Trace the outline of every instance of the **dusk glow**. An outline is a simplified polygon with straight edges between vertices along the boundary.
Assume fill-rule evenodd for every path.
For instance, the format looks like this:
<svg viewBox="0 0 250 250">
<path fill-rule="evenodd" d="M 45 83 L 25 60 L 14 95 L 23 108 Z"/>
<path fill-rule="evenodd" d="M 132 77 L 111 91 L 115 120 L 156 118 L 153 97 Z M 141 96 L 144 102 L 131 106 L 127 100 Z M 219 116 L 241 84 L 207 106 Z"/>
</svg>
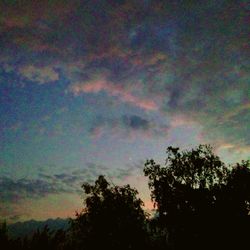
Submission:
<svg viewBox="0 0 250 250">
<path fill-rule="evenodd" d="M 70 0 L 18 1 L 2 0 L 0 7 L 0 218 L 13 222 L 33 219 L 42 220 L 59 217 L 63 218 L 75 216 L 75 211 L 82 211 L 84 194 L 81 186 L 83 182 L 92 183 L 101 173 L 115 184 L 129 184 L 137 189 L 147 209 L 152 209 L 147 181 L 143 173 L 144 162 L 152 158 L 164 164 L 166 148 L 173 145 L 187 150 L 200 144 L 210 144 L 225 163 L 231 163 L 250 158 L 250 125 L 249 24 L 249 4 L 245 1 L 202 1 L 202 4 L 191 1 L 172 1 L 100 0 L 92 1 Z"/>
</svg>

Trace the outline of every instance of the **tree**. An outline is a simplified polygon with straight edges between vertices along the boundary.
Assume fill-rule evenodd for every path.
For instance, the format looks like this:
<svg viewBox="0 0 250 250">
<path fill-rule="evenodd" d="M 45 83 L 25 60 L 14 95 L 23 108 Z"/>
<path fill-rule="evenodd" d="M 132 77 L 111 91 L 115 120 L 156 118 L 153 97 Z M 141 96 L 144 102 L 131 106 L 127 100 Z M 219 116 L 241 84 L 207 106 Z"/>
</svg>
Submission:
<svg viewBox="0 0 250 250">
<path fill-rule="evenodd" d="M 52 233 L 47 225 L 41 230 L 37 229 L 35 233 L 33 234 L 31 239 L 29 243 L 31 249 L 35 249 L 39 250 L 46 249 L 52 249 L 52 243 L 51 245 L 52 239 Z"/>
<path fill-rule="evenodd" d="M 223 202 L 226 207 L 223 208 L 224 213 L 228 213 L 231 216 L 248 216 L 250 211 L 250 176 L 249 161 L 242 161 L 241 164 L 237 163 L 232 169 L 228 176 L 227 180 L 227 184 L 224 188 L 223 196 L 221 198 L 222 202 L 223 201 L 221 205 L 223 206 Z"/>
<path fill-rule="evenodd" d="M 202 145 L 189 151 L 180 152 L 179 148 L 168 147 L 167 152 L 167 159 L 164 167 L 162 167 L 153 160 L 148 160 L 145 164 L 144 173 L 149 179 L 149 186 L 151 190 L 151 197 L 159 213 L 159 225 L 165 233 L 168 245 L 176 249 L 185 246 L 200 247 L 205 241 L 208 247 L 214 247 L 215 242 L 220 242 L 223 246 L 227 234 L 233 227 L 233 222 L 229 226 L 228 221 L 233 221 L 232 216 L 242 213 L 246 215 L 249 211 L 249 187 L 250 183 L 249 174 L 249 163 L 239 164 L 231 171 L 212 151 L 212 147 L 205 145 Z M 230 218 L 226 215 L 228 211 L 231 211 Z"/>
<path fill-rule="evenodd" d="M 85 208 L 82 213 L 77 214 L 76 219 L 72 221 L 72 237 L 75 249 L 82 249 L 83 245 L 87 249 L 137 249 L 145 246 L 147 237 L 145 225 L 146 216 L 142 208 L 142 201 L 137 196 L 138 192 L 128 185 L 122 187 L 118 186 L 112 185 L 106 180 L 104 176 L 99 176 L 94 185 L 87 184 L 87 183 L 82 186 L 86 194 L 85 203 Z"/>
<path fill-rule="evenodd" d="M 1 249 L 2 247 L 7 249 L 9 246 L 9 241 L 7 226 L 6 222 L 2 222 L 4 223 L 0 223 L 0 245 Z"/>
</svg>

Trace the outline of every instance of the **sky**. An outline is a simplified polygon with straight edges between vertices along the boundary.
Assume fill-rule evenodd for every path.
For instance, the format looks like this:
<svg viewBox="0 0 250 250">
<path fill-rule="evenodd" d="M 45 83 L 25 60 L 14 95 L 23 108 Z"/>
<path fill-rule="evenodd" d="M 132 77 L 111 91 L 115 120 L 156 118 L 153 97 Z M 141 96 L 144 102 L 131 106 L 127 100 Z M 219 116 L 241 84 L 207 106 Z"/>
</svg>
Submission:
<svg viewBox="0 0 250 250">
<path fill-rule="evenodd" d="M 147 209 L 152 208 L 146 179 L 143 175 L 144 162 L 152 158 L 164 164 L 166 148 L 172 146 L 187 150 L 202 144 L 210 144 L 225 163 L 232 163 L 250 159 L 250 112 L 249 36 L 250 32 L 249 17 L 250 5 L 248 1 L 212 0 L 208 1 L 92 0 L 0 0 L 0 218 L 12 222 L 33 219 L 40 220 L 59 217 L 71 217 L 83 207 L 84 195 L 80 185 L 84 182 L 92 183 L 102 173 L 111 182 L 119 185 L 128 184 L 138 189 Z"/>
</svg>

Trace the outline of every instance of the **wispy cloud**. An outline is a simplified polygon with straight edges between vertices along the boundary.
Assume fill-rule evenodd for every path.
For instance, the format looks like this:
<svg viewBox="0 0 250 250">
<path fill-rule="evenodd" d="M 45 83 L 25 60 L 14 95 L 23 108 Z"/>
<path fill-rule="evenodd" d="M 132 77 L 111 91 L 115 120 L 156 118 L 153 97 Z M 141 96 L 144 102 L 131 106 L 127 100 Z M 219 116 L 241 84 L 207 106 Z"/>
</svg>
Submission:
<svg viewBox="0 0 250 250">
<path fill-rule="evenodd" d="M 31 81 L 38 82 L 36 83 L 42 84 L 50 82 L 57 81 L 59 78 L 59 74 L 53 68 L 53 67 L 46 66 L 44 67 L 38 67 L 31 65 L 25 65 L 19 69 L 19 73 L 27 79 Z"/>
<path fill-rule="evenodd" d="M 125 88 L 127 87 L 121 84 L 115 84 L 111 82 L 108 82 L 105 78 L 103 79 L 99 79 L 91 81 L 79 83 L 74 83 L 71 87 L 71 91 L 76 95 L 78 95 L 82 93 L 97 93 L 103 91 L 107 93 L 108 95 L 113 96 L 118 98 L 122 101 L 128 103 L 145 110 L 157 110 L 158 108 L 157 104 L 152 100 L 147 98 L 138 97 L 138 96 L 131 94 L 133 93 L 129 90 Z"/>
</svg>

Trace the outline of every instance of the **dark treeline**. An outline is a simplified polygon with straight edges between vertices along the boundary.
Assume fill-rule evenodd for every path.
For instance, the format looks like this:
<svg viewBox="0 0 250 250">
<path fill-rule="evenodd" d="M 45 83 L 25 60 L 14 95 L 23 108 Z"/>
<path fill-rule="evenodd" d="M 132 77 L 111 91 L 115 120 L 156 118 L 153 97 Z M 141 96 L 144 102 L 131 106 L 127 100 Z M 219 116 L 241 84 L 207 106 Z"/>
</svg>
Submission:
<svg viewBox="0 0 250 250">
<path fill-rule="evenodd" d="M 249 161 L 243 161 L 232 166 L 227 166 L 214 154 L 209 146 L 201 145 L 193 150 L 180 152 L 179 148 L 168 147 L 166 162 L 164 166 L 157 165 L 154 160 L 148 160 L 145 164 L 144 173 L 148 178 L 152 200 L 155 205 L 156 212 L 152 219 L 142 208 L 143 203 L 138 197 L 138 192 L 129 186 L 117 186 L 108 182 L 104 176 L 100 176 L 93 185 L 87 183 L 82 186 L 86 195 L 84 208 L 82 212 L 77 214 L 75 219 L 71 219 L 69 230 L 50 231 L 47 226 L 42 230 L 37 230 L 32 236 L 21 239 L 9 239 L 6 224 L 2 224 L 0 230 L 0 248 L 22 250 L 26 249 L 67 250 L 84 250 L 107 249 L 113 250 L 142 249 L 167 249 L 171 250 L 180 249 L 246 249 L 250 247 L 249 241 L 250 225 L 249 213 L 250 205 L 250 176 Z"/>
</svg>

